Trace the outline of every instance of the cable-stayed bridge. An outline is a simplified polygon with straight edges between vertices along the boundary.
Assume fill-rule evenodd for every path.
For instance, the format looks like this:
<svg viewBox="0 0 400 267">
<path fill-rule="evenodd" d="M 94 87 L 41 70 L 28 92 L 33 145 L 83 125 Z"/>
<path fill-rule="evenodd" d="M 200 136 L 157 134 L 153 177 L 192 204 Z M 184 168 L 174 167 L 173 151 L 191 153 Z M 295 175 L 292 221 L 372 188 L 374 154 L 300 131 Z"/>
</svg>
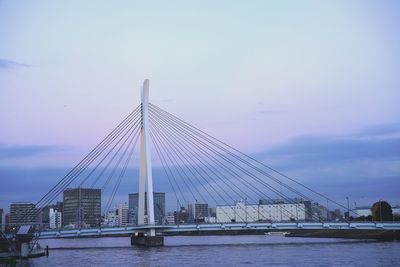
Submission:
<svg viewBox="0 0 400 267">
<path fill-rule="evenodd" d="M 282 231 L 300 235 L 318 233 L 321 237 L 325 232 L 328 237 L 375 237 L 383 233 L 387 236 L 398 236 L 400 224 L 387 222 L 370 222 L 330 221 L 309 207 L 314 203 L 324 203 L 326 210 L 336 208 L 350 212 L 349 208 L 283 173 L 217 139 L 159 107 L 149 102 L 149 81 L 145 79 L 142 89 L 142 102 L 70 171 L 37 202 L 34 209 L 30 210 L 20 218 L 19 225 L 34 221 L 49 204 L 54 203 L 67 188 L 100 188 L 103 201 L 103 215 L 109 211 L 121 186 L 123 179 L 133 179 L 136 175 L 129 174 L 129 168 L 135 161 L 139 162 L 137 225 L 124 227 L 104 227 L 99 220 L 89 225 L 82 224 L 76 229 L 64 229 L 45 231 L 38 226 L 33 236 L 39 238 L 86 237 L 101 236 L 131 235 L 133 244 L 162 245 L 164 235 L 194 234 L 247 234 L 277 232 Z M 155 220 L 155 209 L 153 193 L 160 179 L 164 179 L 170 186 L 171 195 L 178 209 L 191 203 L 206 203 L 217 207 L 216 223 L 199 223 L 185 224 L 167 225 Z M 162 168 L 163 176 L 153 178 L 152 160 L 156 160 Z M 240 206 L 234 204 L 240 200 L 245 203 Z M 135 152 L 139 152 L 139 157 L 135 158 Z M 265 205 L 256 204 L 262 200 Z"/>
</svg>

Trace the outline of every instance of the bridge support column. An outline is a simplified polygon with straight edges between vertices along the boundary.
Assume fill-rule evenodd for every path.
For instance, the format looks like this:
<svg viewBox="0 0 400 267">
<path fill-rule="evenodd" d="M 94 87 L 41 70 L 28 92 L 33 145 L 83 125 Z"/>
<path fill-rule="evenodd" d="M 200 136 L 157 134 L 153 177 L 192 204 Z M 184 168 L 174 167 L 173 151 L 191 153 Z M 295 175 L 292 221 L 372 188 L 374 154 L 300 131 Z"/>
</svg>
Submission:
<svg viewBox="0 0 400 267">
<path fill-rule="evenodd" d="M 164 246 L 164 237 L 162 236 L 146 236 L 142 233 L 140 234 L 131 236 L 131 245 L 139 246 L 152 247 L 157 247 Z"/>
<path fill-rule="evenodd" d="M 147 79 L 143 81 L 142 92 L 142 126 L 140 134 L 140 158 L 139 181 L 138 209 L 138 224 L 141 225 L 147 224 L 150 225 L 155 225 L 154 211 L 153 188 L 152 174 L 151 157 L 150 151 L 149 118 L 149 80 Z M 155 230 L 151 228 L 149 235 L 154 236 L 155 234 Z M 145 218 L 147 214 L 147 223 Z"/>
<path fill-rule="evenodd" d="M 27 258 L 29 254 L 30 249 L 29 247 L 29 243 L 21 243 L 21 247 L 20 256 L 23 258 Z"/>
</svg>

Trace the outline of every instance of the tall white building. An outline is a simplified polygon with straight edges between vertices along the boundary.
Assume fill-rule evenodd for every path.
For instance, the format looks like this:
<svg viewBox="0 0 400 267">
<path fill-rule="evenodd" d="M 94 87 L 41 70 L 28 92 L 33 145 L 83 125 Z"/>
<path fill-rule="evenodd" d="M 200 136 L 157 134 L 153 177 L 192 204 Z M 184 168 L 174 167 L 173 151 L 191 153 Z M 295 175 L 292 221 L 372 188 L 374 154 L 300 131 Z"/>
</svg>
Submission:
<svg viewBox="0 0 400 267">
<path fill-rule="evenodd" d="M 128 206 L 125 202 L 125 204 L 121 204 L 117 205 L 115 209 L 116 225 L 121 226 L 126 226 L 128 223 L 128 215 L 129 213 Z"/>
<path fill-rule="evenodd" d="M 216 220 L 218 223 L 229 222 L 242 222 L 271 221 L 279 221 L 302 220 L 306 220 L 306 208 L 304 203 L 289 203 L 267 204 L 257 204 L 247 205 L 243 202 L 239 202 L 235 205 L 229 206 L 216 206 Z"/>
<path fill-rule="evenodd" d="M 57 229 L 61 228 L 62 224 L 62 212 L 59 212 L 58 210 L 51 208 L 49 210 L 49 228 L 52 229 Z"/>
</svg>

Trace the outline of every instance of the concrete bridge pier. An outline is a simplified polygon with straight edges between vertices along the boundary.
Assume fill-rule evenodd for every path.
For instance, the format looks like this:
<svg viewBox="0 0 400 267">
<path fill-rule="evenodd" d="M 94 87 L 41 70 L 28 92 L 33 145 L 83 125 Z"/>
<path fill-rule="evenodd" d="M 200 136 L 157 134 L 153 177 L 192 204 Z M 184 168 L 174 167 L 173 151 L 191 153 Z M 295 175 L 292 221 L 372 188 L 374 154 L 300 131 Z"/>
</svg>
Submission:
<svg viewBox="0 0 400 267">
<path fill-rule="evenodd" d="M 28 242 L 25 242 L 20 244 L 20 257 L 25 258 L 27 258 L 29 254 L 30 249 L 29 244 Z"/>
<path fill-rule="evenodd" d="M 157 247 L 164 246 L 164 237 L 162 236 L 156 236 L 146 235 L 143 233 L 138 233 L 131 236 L 131 245 L 149 247 Z"/>
<path fill-rule="evenodd" d="M 28 258 L 30 250 L 30 243 L 32 240 L 33 236 L 32 232 L 34 228 L 30 225 L 22 225 L 24 226 L 20 226 L 16 235 L 16 241 L 17 249 L 21 258 Z"/>
</svg>

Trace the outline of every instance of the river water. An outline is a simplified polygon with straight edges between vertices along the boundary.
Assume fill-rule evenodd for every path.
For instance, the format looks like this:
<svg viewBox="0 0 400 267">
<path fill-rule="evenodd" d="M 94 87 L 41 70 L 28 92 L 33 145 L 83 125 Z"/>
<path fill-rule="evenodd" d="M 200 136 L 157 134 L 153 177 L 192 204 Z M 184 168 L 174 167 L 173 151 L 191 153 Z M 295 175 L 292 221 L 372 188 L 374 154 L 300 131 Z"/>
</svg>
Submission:
<svg viewBox="0 0 400 267">
<path fill-rule="evenodd" d="M 17 266 L 165 266 L 297 266 L 400 266 L 400 242 L 383 242 L 352 240 L 296 238 L 277 236 L 259 236 L 211 236 L 189 237 L 165 237 L 165 247 L 152 248 L 130 247 L 130 238 L 100 238 L 40 240 L 41 246 L 50 246 L 50 256 L 23 261 L 19 261 Z"/>
</svg>

